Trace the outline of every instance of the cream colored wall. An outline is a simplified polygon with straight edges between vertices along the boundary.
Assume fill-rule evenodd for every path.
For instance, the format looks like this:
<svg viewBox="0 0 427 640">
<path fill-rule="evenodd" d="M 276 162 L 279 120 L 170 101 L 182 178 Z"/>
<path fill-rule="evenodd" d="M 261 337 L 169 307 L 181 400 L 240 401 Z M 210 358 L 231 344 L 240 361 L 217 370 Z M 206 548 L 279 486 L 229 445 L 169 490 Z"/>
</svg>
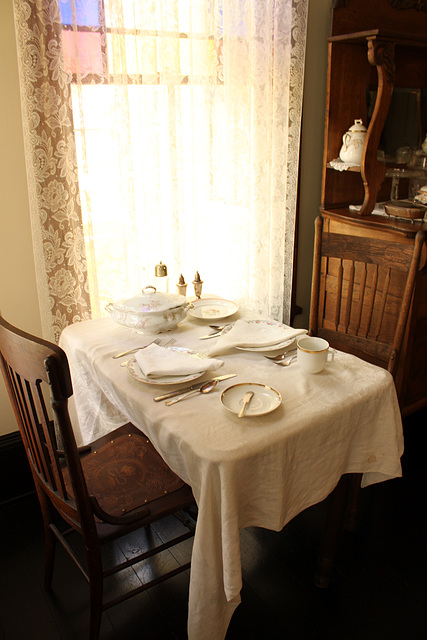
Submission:
<svg viewBox="0 0 427 640">
<path fill-rule="evenodd" d="M 32 246 L 22 131 L 16 49 L 13 19 L 12 0 L 0 0 L 0 76 L 1 80 L 0 103 L 0 213 L 1 217 L 0 240 L 0 309 L 3 316 L 12 323 L 29 332 L 41 335 L 41 326 L 36 287 Z M 0 375 L 0 436 L 18 429 L 2 378 Z"/>
<path fill-rule="evenodd" d="M 41 325 L 37 297 L 32 248 L 29 209 L 27 197 L 25 165 L 20 110 L 19 88 L 12 5 L 12 0 L 1 0 L 0 5 L 0 74 L 2 90 L 0 94 L 0 138 L 1 142 L 0 167 L 0 210 L 1 214 L 0 253 L 0 309 L 5 318 L 25 330 L 41 336 Z M 310 294 L 314 219 L 319 211 L 325 99 L 326 67 L 327 59 L 326 40 L 329 30 L 330 0 L 310 0 L 305 83 L 305 92 L 302 140 L 300 217 L 299 225 L 296 303 L 303 307 L 303 314 L 295 319 L 298 326 L 307 326 L 308 320 Z M 0 436 L 17 429 L 2 379 L 0 385 Z"/>
<path fill-rule="evenodd" d="M 310 0 L 307 40 L 305 82 L 304 87 L 303 122 L 301 143 L 300 204 L 298 235 L 296 304 L 302 307 L 303 313 L 295 318 L 295 326 L 308 328 L 310 301 L 313 245 L 314 241 L 314 221 L 319 212 L 321 189 L 321 175 L 323 156 L 327 63 L 327 40 L 330 30 L 330 14 L 331 0 Z"/>
</svg>

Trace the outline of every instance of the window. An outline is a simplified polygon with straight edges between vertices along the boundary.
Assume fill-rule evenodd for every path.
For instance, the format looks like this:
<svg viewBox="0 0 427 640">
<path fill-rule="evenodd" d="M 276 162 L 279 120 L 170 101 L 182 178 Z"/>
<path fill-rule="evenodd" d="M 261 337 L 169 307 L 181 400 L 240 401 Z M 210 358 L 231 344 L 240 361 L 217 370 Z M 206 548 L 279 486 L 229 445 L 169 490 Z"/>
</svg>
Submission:
<svg viewBox="0 0 427 640">
<path fill-rule="evenodd" d="M 281 320 L 289 318 L 290 309 L 307 0 L 285 0 L 281 3 L 249 0 L 106 0 L 102 3 L 82 0 L 30 0 L 24 5 L 14 2 L 22 92 L 25 136 L 29 153 L 31 210 L 40 299 L 46 337 L 56 336 L 67 323 L 103 314 L 106 302 L 133 295 L 153 281 L 155 265 L 160 261 L 167 264 L 172 292 L 181 273 L 190 285 L 197 270 L 204 281 L 203 291 L 245 303 L 258 313 Z"/>
</svg>

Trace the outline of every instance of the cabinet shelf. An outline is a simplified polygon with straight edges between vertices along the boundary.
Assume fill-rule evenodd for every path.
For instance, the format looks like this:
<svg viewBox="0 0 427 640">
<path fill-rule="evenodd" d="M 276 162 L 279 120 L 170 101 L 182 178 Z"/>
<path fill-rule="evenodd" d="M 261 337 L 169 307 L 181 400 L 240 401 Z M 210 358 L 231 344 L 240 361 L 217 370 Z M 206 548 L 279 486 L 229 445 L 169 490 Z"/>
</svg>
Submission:
<svg viewBox="0 0 427 640">
<path fill-rule="evenodd" d="M 327 165 L 327 169 L 331 169 L 340 173 L 344 171 L 348 171 L 358 173 L 360 174 L 361 170 L 361 166 L 352 165 L 354 166 L 349 166 L 346 168 L 341 169 L 334 166 L 329 163 Z"/>
<path fill-rule="evenodd" d="M 385 177 L 388 178 L 396 177 L 405 178 L 419 178 L 427 177 L 427 168 L 421 167 L 417 168 L 413 167 L 386 166 L 385 171 Z M 334 166 L 329 162 L 325 168 L 330 169 L 339 173 L 347 171 L 361 174 L 361 167 L 356 165 L 349 166 L 346 168 L 341 169 Z"/>
<path fill-rule="evenodd" d="M 418 219 L 410 221 L 391 216 L 372 214 L 364 216 L 362 220 L 359 214 L 354 210 L 347 207 L 341 207 L 333 208 L 329 207 L 320 209 L 322 215 L 335 220 L 343 222 L 353 227 L 358 231 L 362 231 L 365 233 L 368 228 L 369 232 L 379 231 L 399 234 L 403 238 L 414 239 L 418 231 L 422 230 L 427 231 L 427 221 Z"/>
<path fill-rule="evenodd" d="M 358 43 L 365 44 L 367 39 L 380 39 L 384 41 L 389 41 L 401 46 L 409 46 L 412 48 L 427 48 L 427 44 L 426 40 L 422 38 L 418 39 L 413 39 L 406 36 L 397 30 L 387 30 L 380 28 L 375 29 L 332 36 L 328 38 L 328 42 Z"/>
</svg>

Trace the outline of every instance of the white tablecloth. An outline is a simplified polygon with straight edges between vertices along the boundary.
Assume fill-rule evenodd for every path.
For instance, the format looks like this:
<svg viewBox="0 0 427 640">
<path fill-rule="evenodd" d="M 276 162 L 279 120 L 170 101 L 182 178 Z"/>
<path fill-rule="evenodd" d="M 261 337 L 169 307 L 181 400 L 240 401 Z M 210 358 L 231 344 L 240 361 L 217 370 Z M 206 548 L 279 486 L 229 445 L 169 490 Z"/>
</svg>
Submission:
<svg viewBox="0 0 427 640">
<path fill-rule="evenodd" d="M 208 395 L 199 395 L 172 406 L 153 402 L 153 397 L 171 388 L 145 384 L 131 377 L 112 355 L 129 347 L 144 344 L 148 339 L 116 324 L 109 317 L 72 325 L 63 331 L 60 342 L 69 359 L 80 426 L 80 442 L 89 442 L 126 421 L 131 421 L 145 432 L 173 470 L 192 487 L 199 513 L 193 548 L 190 584 L 188 631 L 190 640 L 220 640 L 224 637 L 233 612 L 239 603 L 242 584 L 239 533 L 241 527 L 256 526 L 278 530 L 304 509 L 325 499 L 344 473 L 363 473 L 363 486 L 401 476 L 400 458 L 403 452 L 402 424 L 393 381 L 388 372 L 340 351 L 322 373 L 313 375 L 300 372 L 297 363 L 282 369 L 259 354 L 235 349 L 220 356 L 225 363 L 218 373 L 238 373 L 237 377 L 222 382 Z M 223 389 L 241 381 L 267 384 L 280 392 L 283 401 L 280 407 L 266 416 L 239 419 L 221 405 L 220 396 Z M 197 337 L 208 332 L 202 321 L 187 319 L 166 336 L 176 337 L 176 345 L 200 350 L 204 344 Z"/>
</svg>

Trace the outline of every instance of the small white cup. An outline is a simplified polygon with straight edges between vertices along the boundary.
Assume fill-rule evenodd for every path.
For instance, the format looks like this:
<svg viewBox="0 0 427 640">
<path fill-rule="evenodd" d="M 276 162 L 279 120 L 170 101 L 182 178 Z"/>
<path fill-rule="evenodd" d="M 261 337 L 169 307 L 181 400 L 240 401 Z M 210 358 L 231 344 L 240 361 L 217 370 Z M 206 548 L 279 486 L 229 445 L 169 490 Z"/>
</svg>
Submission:
<svg viewBox="0 0 427 640">
<path fill-rule="evenodd" d="M 324 369 L 328 361 L 333 362 L 335 350 L 331 349 L 328 342 L 322 338 L 305 336 L 298 341 L 297 346 L 297 361 L 301 369 L 309 373 L 319 373 Z"/>
</svg>

